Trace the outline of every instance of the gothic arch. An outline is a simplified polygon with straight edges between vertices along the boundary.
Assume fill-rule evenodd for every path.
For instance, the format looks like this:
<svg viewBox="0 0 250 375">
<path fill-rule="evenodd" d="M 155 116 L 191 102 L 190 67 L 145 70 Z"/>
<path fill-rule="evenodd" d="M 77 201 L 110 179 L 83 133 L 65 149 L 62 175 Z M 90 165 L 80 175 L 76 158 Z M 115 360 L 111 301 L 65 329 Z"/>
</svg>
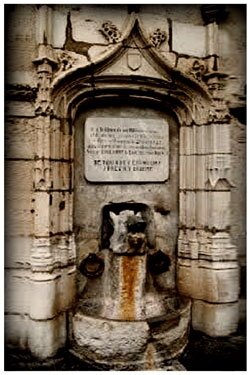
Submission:
<svg viewBox="0 0 250 375">
<path fill-rule="evenodd" d="M 174 103 L 173 110 L 177 112 L 185 108 L 189 115 L 189 121 L 184 117 L 179 115 L 179 121 L 183 122 L 188 122 L 199 118 L 199 121 L 208 115 L 208 107 L 211 102 L 211 97 L 205 84 L 198 82 L 190 76 L 172 67 L 166 58 L 164 58 L 150 42 L 143 27 L 138 15 L 132 13 L 129 18 L 126 28 L 120 41 L 104 53 L 94 61 L 84 66 L 74 67 L 74 66 L 65 72 L 61 72 L 52 83 L 52 100 L 54 104 L 55 113 L 62 112 L 65 116 L 68 109 L 81 98 L 94 96 L 99 97 L 102 90 L 104 96 L 109 89 L 118 92 L 122 90 L 138 91 L 139 95 L 149 97 L 153 100 L 158 97 L 158 99 L 166 103 Z M 139 70 L 139 74 L 125 74 L 115 68 L 115 64 L 127 53 L 131 46 L 136 47 L 140 54 L 140 58 L 145 60 L 153 69 L 150 75 L 143 68 Z M 109 68 L 112 67 L 113 72 L 110 75 Z"/>
</svg>

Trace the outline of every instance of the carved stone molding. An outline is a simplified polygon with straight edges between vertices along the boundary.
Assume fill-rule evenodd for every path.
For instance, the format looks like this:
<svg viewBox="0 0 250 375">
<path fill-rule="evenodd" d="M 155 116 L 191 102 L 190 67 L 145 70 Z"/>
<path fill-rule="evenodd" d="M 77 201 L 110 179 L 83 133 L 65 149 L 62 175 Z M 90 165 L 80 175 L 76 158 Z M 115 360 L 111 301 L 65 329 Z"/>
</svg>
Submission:
<svg viewBox="0 0 250 375">
<path fill-rule="evenodd" d="M 54 236 L 50 239 L 51 243 L 51 245 L 54 261 L 54 267 L 64 267 L 68 265 L 74 265 L 75 263 L 76 257 L 75 248 L 74 233 L 68 234 L 63 233 L 65 234 L 60 234 L 56 236 Z"/>
<path fill-rule="evenodd" d="M 198 230 L 185 230 L 187 231 L 180 230 L 179 238 L 178 243 L 178 251 L 179 257 L 183 259 L 194 260 L 204 260 L 217 262 L 226 261 L 237 261 L 237 251 L 235 246 L 231 243 L 231 239 L 230 234 L 224 231 L 221 231 L 214 234 L 210 231 L 200 229 Z"/>
<path fill-rule="evenodd" d="M 49 272 L 53 270 L 53 256 L 51 252 L 50 239 L 46 237 L 44 238 L 35 238 L 34 240 L 33 247 L 31 255 L 31 271 Z"/>
</svg>

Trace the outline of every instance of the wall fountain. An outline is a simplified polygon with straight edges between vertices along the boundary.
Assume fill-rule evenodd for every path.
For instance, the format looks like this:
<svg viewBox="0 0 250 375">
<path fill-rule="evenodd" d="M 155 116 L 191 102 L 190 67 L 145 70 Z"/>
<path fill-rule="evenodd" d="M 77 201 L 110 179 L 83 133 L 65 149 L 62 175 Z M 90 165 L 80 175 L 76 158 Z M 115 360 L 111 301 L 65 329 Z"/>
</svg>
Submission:
<svg viewBox="0 0 250 375">
<path fill-rule="evenodd" d="M 161 285 L 161 275 L 168 272 L 172 260 L 160 249 L 155 248 L 153 213 L 147 205 L 140 203 L 118 203 L 104 206 L 102 213 L 102 249 L 97 253 L 90 253 L 81 262 L 79 268 L 81 272 L 87 279 L 87 283 L 72 315 L 72 352 L 85 362 L 98 366 L 103 370 L 180 370 L 184 369 L 177 359 L 184 349 L 187 343 L 190 317 L 190 300 L 179 297 L 174 289 L 166 291 Z"/>
</svg>

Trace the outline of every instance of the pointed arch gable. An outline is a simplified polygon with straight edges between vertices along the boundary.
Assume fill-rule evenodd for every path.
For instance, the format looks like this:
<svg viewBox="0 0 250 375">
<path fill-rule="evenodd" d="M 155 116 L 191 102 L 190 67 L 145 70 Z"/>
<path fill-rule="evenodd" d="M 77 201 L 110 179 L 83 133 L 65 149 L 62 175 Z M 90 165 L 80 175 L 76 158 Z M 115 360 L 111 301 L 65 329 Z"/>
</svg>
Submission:
<svg viewBox="0 0 250 375">
<path fill-rule="evenodd" d="M 184 73 L 170 66 L 167 60 L 149 43 L 144 28 L 137 14 L 132 13 L 129 18 L 122 40 L 94 61 L 84 66 L 73 67 L 67 71 L 60 74 L 52 83 L 52 97 L 54 104 L 55 112 L 57 113 L 62 102 L 69 108 L 78 96 L 82 98 L 85 92 L 87 96 L 98 96 L 101 91 L 114 90 L 120 91 L 129 90 L 140 90 L 142 96 L 146 91 L 150 97 L 150 90 L 152 93 L 152 101 L 154 96 L 160 96 L 165 97 L 166 102 L 179 102 L 179 108 L 184 107 L 191 118 L 197 117 L 204 118 L 204 113 L 210 102 L 211 98 L 206 87 Z M 114 74 L 104 74 L 108 67 L 112 67 L 127 51 L 132 42 L 134 43 L 147 62 L 158 72 L 159 77 L 148 76 L 147 72 L 141 70 L 139 75 L 124 75 L 117 72 Z M 174 106 L 173 110 L 176 111 L 178 107 Z"/>
</svg>

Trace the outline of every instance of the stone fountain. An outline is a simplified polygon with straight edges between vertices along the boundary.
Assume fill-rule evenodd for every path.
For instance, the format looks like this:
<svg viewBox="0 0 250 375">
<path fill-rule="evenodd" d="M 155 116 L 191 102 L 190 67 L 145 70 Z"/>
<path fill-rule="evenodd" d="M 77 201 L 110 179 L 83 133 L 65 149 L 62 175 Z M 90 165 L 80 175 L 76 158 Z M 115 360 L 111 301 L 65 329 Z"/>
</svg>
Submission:
<svg viewBox="0 0 250 375">
<path fill-rule="evenodd" d="M 156 249 L 154 245 L 154 225 L 150 208 L 146 204 L 134 203 L 104 205 L 103 212 L 100 250 L 95 253 L 90 253 L 80 263 L 79 270 L 87 279 L 86 286 L 80 294 L 79 299 L 72 314 L 71 325 L 71 352 L 85 362 L 93 364 L 103 370 L 184 370 L 183 366 L 178 361 L 178 357 L 182 352 L 187 344 L 190 316 L 190 301 L 179 296 L 175 289 L 167 290 L 162 286 L 161 275 L 168 272 L 171 262 L 169 257 L 160 249 Z"/>
</svg>

